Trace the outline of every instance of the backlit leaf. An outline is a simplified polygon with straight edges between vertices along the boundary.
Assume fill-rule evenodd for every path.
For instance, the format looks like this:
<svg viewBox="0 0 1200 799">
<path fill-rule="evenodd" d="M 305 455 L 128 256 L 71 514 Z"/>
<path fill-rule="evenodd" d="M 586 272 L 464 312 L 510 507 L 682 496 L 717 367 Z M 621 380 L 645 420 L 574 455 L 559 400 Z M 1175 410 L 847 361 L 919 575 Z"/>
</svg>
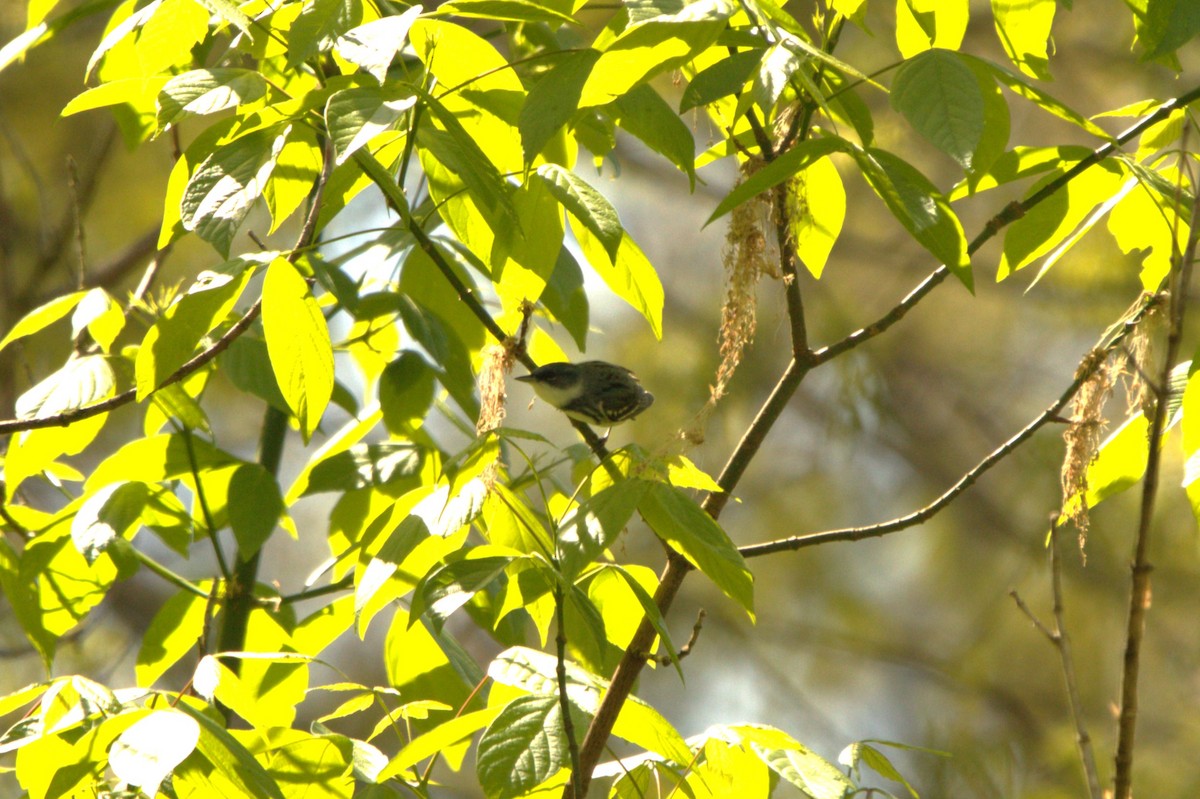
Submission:
<svg viewBox="0 0 1200 799">
<path fill-rule="evenodd" d="M 309 439 L 319 423 L 332 394 L 334 374 L 333 352 L 327 325 L 319 307 L 306 282 L 291 264 L 282 258 L 276 258 L 268 268 L 263 288 L 262 321 L 272 368 L 281 392 L 298 421 L 305 440 Z"/>
</svg>

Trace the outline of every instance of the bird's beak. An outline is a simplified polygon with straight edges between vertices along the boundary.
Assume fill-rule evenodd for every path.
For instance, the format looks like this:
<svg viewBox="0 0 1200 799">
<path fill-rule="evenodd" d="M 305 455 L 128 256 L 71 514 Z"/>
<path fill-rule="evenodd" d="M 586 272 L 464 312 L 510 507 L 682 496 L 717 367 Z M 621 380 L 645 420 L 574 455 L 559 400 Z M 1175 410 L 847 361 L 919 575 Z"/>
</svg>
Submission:
<svg viewBox="0 0 1200 799">
<path fill-rule="evenodd" d="M 533 375 L 526 375 L 522 376 L 517 376 L 515 379 L 519 381 L 526 382 L 532 382 L 534 379 Z"/>
</svg>

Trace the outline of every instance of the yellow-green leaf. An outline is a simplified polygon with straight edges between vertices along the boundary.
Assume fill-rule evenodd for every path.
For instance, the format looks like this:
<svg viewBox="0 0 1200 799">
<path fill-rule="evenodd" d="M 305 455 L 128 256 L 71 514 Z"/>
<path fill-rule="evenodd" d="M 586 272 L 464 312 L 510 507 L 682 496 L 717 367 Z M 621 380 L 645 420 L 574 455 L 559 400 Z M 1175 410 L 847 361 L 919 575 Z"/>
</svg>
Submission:
<svg viewBox="0 0 1200 799">
<path fill-rule="evenodd" d="M 262 312 L 263 326 L 272 367 L 280 390 L 299 423 L 302 434 L 307 442 L 316 428 L 332 394 L 334 379 L 333 351 L 326 321 L 305 280 L 285 258 L 277 258 L 268 267 L 263 289 Z"/>
</svg>

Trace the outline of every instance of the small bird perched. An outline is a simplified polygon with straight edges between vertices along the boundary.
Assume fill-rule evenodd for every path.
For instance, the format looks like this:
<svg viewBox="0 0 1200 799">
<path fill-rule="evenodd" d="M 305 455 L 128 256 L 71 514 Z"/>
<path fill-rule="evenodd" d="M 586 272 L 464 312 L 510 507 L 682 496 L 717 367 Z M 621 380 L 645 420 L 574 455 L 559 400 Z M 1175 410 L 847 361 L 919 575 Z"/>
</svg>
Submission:
<svg viewBox="0 0 1200 799">
<path fill-rule="evenodd" d="M 653 403 L 654 396 L 642 387 L 636 376 L 626 368 L 602 361 L 589 361 L 576 364 L 557 362 L 544 365 L 517 380 L 530 383 L 539 397 L 574 420 L 600 427 L 611 427 L 634 418 Z"/>
</svg>

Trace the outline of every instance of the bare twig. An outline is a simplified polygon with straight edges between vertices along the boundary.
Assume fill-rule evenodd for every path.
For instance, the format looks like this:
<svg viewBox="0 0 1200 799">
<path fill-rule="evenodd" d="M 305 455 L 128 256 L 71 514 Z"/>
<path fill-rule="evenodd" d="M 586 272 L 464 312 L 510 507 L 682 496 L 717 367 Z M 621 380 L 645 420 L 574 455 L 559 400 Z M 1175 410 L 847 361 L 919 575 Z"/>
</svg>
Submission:
<svg viewBox="0 0 1200 799">
<path fill-rule="evenodd" d="M 1103 799 L 1093 747 L 1083 717 L 1083 704 L 1080 696 L 1070 640 L 1065 623 L 1064 594 L 1062 583 L 1062 560 L 1059 547 L 1059 524 L 1052 523 L 1049 546 L 1051 565 L 1051 583 L 1053 599 L 1054 633 L 1052 640 L 1059 654 L 1072 717 L 1076 728 L 1076 742 L 1089 791 L 1089 799 Z"/>
<path fill-rule="evenodd" d="M 676 653 L 678 660 L 681 660 L 690 654 L 698 640 L 706 614 L 705 609 L 700 609 L 688 640 Z M 670 654 L 666 654 L 657 656 L 646 652 L 644 655 L 648 661 L 664 666 L 672 664 L 672 658 Z"/>
<path fill-rule="evenodd" d="M 1168 414 L 1170 375 L 1180 351 L 1189 290 L 1200 231 L 1200 202 L 1193 202 L 1187 245 L 1178 262 L 1178 267 L 1172 270 L 1166 350 L 1159 378 L 1151 387 L 1154 404 L 1149 433 L 1147 465 L 1143 481 L 1142 500 L 1131 568 L 1132 581 L 1126 631 L 1113 793 L 1115 799 L 1129 799 L 1132 794 L 1132 776 L 1137 715 L 1140 657 L 1150 599 L 1152 567 L 1148 560 L 1149 541 L 1161 466 L 1160 444 Z"/>
<path fill-rule="evenodd" d="M 1169 117 L 1174 111 L 1183 108 L 1200 98 L 1200 85 L 1169 101 L 1076 163 L 1070 168 L 1023 201 L 1012 203 L 986 223 L 985 227 L 968 245 L 967 254 L 972 255 L 1004 228 L 1056 193 L 1087 169 L 1119 151 L 1120 147 L 1132 140 L 1149 128 Z M 815 365 L 821 364 L 885 331 L 900 319 L 950 274 L 949 268 L 943 265 L 934 270 L 907 296 L 878 320 L 852 333 L 843 339 L 814 352 Z"/>
<path fill-rule="evenodd" d="M 1036 629 L 1052 642 L 1055 642 L 1057 636 L 1055 631 L 1046 626 L 1027 605 L 1016 590 L 1010 590 L 1009 595 L 1014 601 L 1019 609 L 1030 621 Z"/>
<path fill-rule="evenodd" d="M 852 541 L 881 536 L 915 526 L 926 521 L 948 506 L 956 497 L 976 482 L 978 478 L 1014 451 L 1043 426 L 1061 421 L 1060 413 L 1104 359 L 1095 357 L 1094 349 L 1081 362 L 1082 366 L 1064 392 L 1045 410 L 1021 430 L 984 458 L 934 501 L 916 511 L 888 521 L 868 526 L 845 528 L 807 534 L 742 547 L 738 550 L 747 558 L 804 548 L 836 541 Z M 1120 346 L 1154 304 L 1154 296 L 1139 298 L 1137 311 L 1129 315 L 1124 326 L 1104 351 L 1110 352 Z"/>
</svg>

